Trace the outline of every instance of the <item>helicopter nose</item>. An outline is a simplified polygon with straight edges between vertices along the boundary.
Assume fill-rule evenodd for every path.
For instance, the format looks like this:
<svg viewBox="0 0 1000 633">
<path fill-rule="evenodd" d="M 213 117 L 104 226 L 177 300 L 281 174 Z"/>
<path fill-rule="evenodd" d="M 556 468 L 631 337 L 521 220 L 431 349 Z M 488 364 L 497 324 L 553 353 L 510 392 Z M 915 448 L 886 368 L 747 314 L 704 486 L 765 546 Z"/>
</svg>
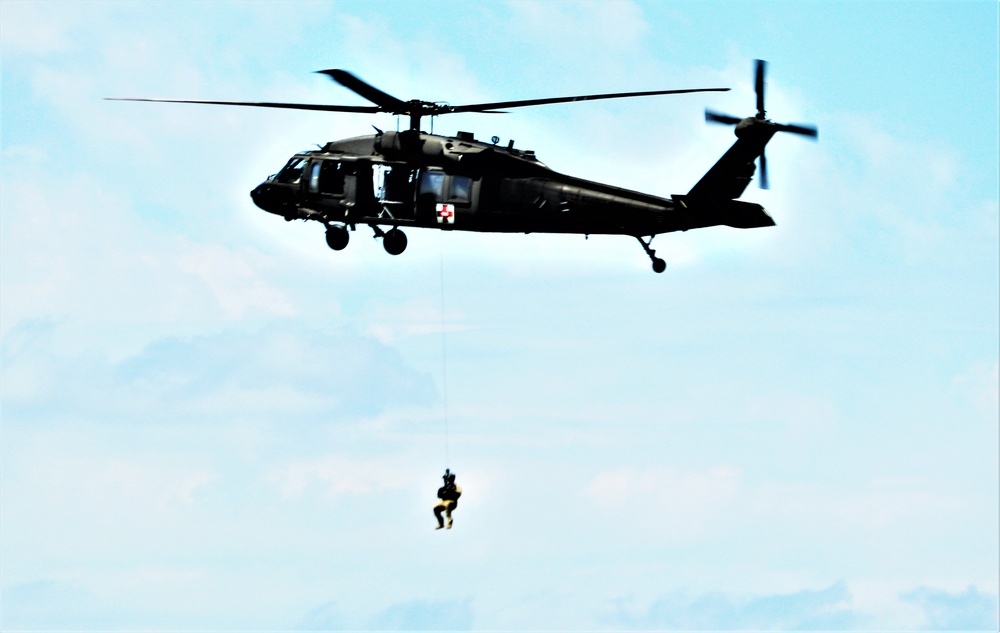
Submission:
<svg viewBox="0 0 1000 633">
<path fill-rule="evenodd" d="M 285 216 L 289 192 L 268 182 L 264 182 L 251 191 L 250 195 L 255 205 L 265 211 L 279 215 Z"/>
</svg>

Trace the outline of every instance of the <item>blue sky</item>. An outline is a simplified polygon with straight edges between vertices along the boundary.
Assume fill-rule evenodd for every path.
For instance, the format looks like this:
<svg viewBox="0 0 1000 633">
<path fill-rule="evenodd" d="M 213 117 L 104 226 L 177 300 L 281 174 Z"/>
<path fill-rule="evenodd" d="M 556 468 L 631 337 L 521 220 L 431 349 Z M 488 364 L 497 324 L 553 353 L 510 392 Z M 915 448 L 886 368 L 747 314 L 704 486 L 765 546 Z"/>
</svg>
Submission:
<svg viewBox="0 0 1000 633">
<path fill-rule="evenodd" d="M 0 190 L 0 333 L 2 360 L 0 628 L 5 630 L 646 629 L 997 630 L 998 621 L 998 6 L 992 2 L 781 3 L 553 2 L 129 3 L 5 2 L 0 5 L 3 94 Z M 754 58 L 769 60 L 768 113 L 777 121 L 817 124 L 818 144 L 785 134 L 767 147 L 772 190 L 748 189 L 743 198 L 766 206 L 778 226 L 750 231 L 721 228 L 660 236 L 653 243 L 670 267 L 658 276 L 632 238 L 411 232 L 407 252 L 391 258 L 361 230 L 342 253 L 327 250 L 320 226 L 286 222 L 253 207 L 248 192 L 298 150 L 396 124 L 394 117 L 111 102 L 101 97 L 124 96 L 365 104 L 314 70 L 343 67 L 397 97 L 464 103 L 600 92 L 727 86 L 732 92 L 527 108 L 505 115 L 456 115 L 435 120 L 435 130 L 512 138 L 558 171 L 663 196 L 686 192 L 734 140 L 729 129 L 704 125 L 704 108 L 748 116 L 753 113 L 752 62 Z M 443 467 L 455 469 L 465 491 L 453 531 L 435 533 L 431 507 Z"/>
</svg>

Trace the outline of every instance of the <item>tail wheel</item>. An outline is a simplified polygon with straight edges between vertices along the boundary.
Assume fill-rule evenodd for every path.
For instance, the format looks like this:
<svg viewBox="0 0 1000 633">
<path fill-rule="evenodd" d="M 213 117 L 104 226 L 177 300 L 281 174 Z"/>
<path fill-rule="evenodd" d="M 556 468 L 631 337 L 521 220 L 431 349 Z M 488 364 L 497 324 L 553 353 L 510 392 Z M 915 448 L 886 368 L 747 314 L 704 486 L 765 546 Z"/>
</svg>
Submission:
<svg viewBox="0 0 1000 633">
<path fill-rule="evenodd" d="M 401 230 L 394 228 L 384 234 L 383 241 L 383 245 L 386 251 L 392 255 L 399 255 L 404 251 L 407 245 L 407 237 Z"/>
<path fill-rule="evenodd" d="M 634 236 L 638 241 L 650 258 L 654 272 L 659 273 L 664 272 L 667 266 L 665 261 L 661 258 L 657 257 L 654 250 L 650 246 L 655 235 L 651 235 L 648 242 L 643 240 L 641 236 Z"/>
</svg>

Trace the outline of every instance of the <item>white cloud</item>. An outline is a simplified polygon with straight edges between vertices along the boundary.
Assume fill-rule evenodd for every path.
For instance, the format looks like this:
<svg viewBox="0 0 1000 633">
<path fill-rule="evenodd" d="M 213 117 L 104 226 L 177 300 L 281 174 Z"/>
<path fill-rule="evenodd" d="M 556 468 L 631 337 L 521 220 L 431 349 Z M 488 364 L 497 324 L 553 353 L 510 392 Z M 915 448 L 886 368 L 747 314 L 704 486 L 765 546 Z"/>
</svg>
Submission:
<svg viewBox="0 0 1000 633">
<path fill-rule="evenodd" d="M 12 630 L 51 629 L 56 627 L 70 629 L 86 626 L 99 628 L 114 620 L 112 605 L 105 604 L 92 592 L 71 581 L 46 579 L 7 584 L 3 587 L 4 609 L 4 625 Z"/>
<path fill-rule="evenodd" d="M 537 40 L 537 45 L 565 56 L 585 54 L 589 57 L 596 57 L 598 53 L 614 58 L 624 50 L 632 50 L 638 48 L 651 29 L 644 19 L 641 7 L 630 0 L 610 3 L 602 2 L 580 3 L 554 2 L 511 2 L 507 5 L 514 15 L 513 20 L 529 39 Z"/>
<path fill-rule="evenodd" d="M 371 627 L 376 630 L 471 630 L 475 621 L 471 597 L 462 599 L 422 600 L 393 604 L 372 619 Z"/>
<path fill-rule="evenodd" d="M 603 516 L 626 516 L 631 529 L 638 530 L 648 539 L 655 534 L 655 538 L 673 542 L 704 538 L 710 532 L 716 531 L 733 500 L 742 490 L 740 473 L 734 469 L 722 467 L 701 472 L 679 473 L 670 469 L 653 467 L 641 469 L 627 468 L 599 473 L 584 489 L 583 497 L 593 503 Z"/>
<path fill-rule="evenodd" d="M 311 421 L 337 419 L 375 412 L 400 405 L 427 404 L 437 397 L 430 376 L 406 363 L 396 351 L 370 339 L 356 337 L 342 330 L 331 334 L 310 330 L 286 331 L 281 323 L 252 333 L 227 332 L 185 339 L 172 337 L 157 339 L 138 353 L 116 362 L 108 359 L 103 349 L 61 350 L 58 341 L 67 335 L 64 328 L 51 323 L 22 322 L 4 337 L 3 351 L 5 423 L 14 426 L 37 420 L 101 421 L 131 425 L 140 420 L 149 425 L 183 423 L 216 423 L 233 419 Z"/>
<path fill-rule="evenodd" d="M 701 594 L 680 590 L 658 597 L 647 605 L 636 604 L 636 600 L 624 598 L 609 603 L 601 620 L 603 624 L 625 629 L 744 630 L 880 630 L 887 627 L 896 630 L 994 630 L 997 625 L 997 598 L 972 586 L 956 593 L 930 587 L 922 587 L 906 591 L 892 591 L 878 603 L 873 603 L 865 593 L 872 589 L 864 584 L 839 581 L 823 589 L 801 589 L 785 593 L 765 594 L 740 594 L 717 592 Z M 896 612 L 896 619 L 890 623 L 882 618 L 888 612 Z M 916 605 L 922 613 L 910 614 Z"/>
<path fill-rule="evenodd" d="M 601 618 L 604 624 L 630 629 L 738 630 L 846 630 L 863 628 L 866 618 L 853 609 L 851 593 L 845 582 L 841 581 L 822 589 L 805 589 L 787 594 L 742 596 L 714 593 L 692 596 L 680 591 L 661 597 L 644 609 L 629 608 L 623 600 L 614 605 L 612 613 Z"/>
<path fill-rule="evenodd" d="M 996 630 L 1000 623 L 997 613 L 997 596 L 982 593 L 974 586 L 969 586 L 962 592 L 953 593 L 930 587 L 921 587 L 900 596 L 902 600 L 918 605 L 926 613 L 926 623 L 922 628 L 933 630 L 976 630 L 989 631 Z"/>
<path fill-rule="evenodd" d="M 209 288 L 219 305 L 229 318 L 242 319 L 249 311 L 256 310 L 266 311 L 277 316 L 291 316 L 295 314 L 295 309 L 286 293 L 262 280 L 260 270 L 273 264 L 273 260 L 261 257 L 255 253 L 245 250 L 240 254 L 219 246 L 191 245 L 190 250 L 179 257 L 177 266 L 180 271 L 193 274 Z"/>
<path fill-rule="evenodd" d="M 73 316 L 74 322 L 131 324 L 163 321 L 178 322 L 211 319 L 238 319 L 251 315 L 287 316 L 296 310 L 288 294 L 267 278 L 273 261 L 253 250 L 199 245 L 139 218 L 127 197 L 107 190 L 90 177 L 77 177 L 55 189 L 39 182 L 4 179 L 2 237 L 4 295 L 3 324 L 6 330 L 28 318 Z"/>
<path fill-rule="evenodd" d="M 195 492 L 214 481 L 217 475 L 205 468 L 179 469 L 132 460 L 114 459 L 91 471 L 91 464 L 79 464 L 75 475 L 68 476 L 64 471 L 61 478 L 65 482 L 73 481 L 86 482 L 81 502 L 99 505 L 114 498 L 116 504 L 137 508 L 141 506 L 165 512 L 177 504 L 192 504 Z"/>
<path fill-rule="evenodd" d="M 0 29 L 3 44 L 2 48 L 4 57 L 26 54 L 34 56 L 42 56 L 72 51 L 69 32 L 72 26 L 66 18 L 63 11 L 51 11 L 51 5 L 27 1 L 19 2 L 13 1 L 0 4 Z"/>
<path fill-rule="evenodd" d="M 755 505 L 761 521 L 768 517 L 791 525 L 798 524 L 802 527 L 830 533 L 863 534 L 895 533 L 905 531 L 907 525 L 939 522 L 970 509 L 971 499 L 923 491 L 917 481 L 870 481 L 859 489 L 842 492 L 820 489 L 809 485 L 787 486 L 764 486 L 755 494 L 750 493 L 748 505 Z"/>
<path fill-rule="evenodd" d="M 391 490 L 414 488 L 413 472 L 409 465 L 400 463 L 398 458 L 359 459 L 345 455 L 330 455 L 317 460 L 299 460 L 280 467 L 268 476 L 268 481 L 279 489 L 284 498 L 298 497 L 308 488 L 315 485 L 324 490 L 327 497 L 332 499 L 344 494 L 361 495 L 376 494 Z"/>
<path fill-rule="evenodd" d="M 98 432 L 73 430 L 37 432 L 33 437 L 5 423 L 5 445 L 16 447 L 20 454 L 5 454 L 4 482 L 5 580 L 63 577 L 88 561 L 103 560 L 112 568 L 144 555 L 154 557 L 174 550 L 179 540 L 185 540 L 197 530 L 198 517 L 205 521 L 205 501 L 220 484 L 218 465 L 199 457 L 158 454 L 128 441 L 132 453 L 108 448 Z"/>
<path fill-rule="evenodd" d="M 406 301 L 401 304 L 376 298 L 368 305 L 368 313 L 362 319 L 368 323 L 367 330 L 368 334 L 385 344 L 389 345 L 402 338 L 432 334 L 440 336 L 442 333 L 467 331 L 473 327 L 462 323 L 466 318 L 461 310 L 449 310 L 443 315 L 440 297 L 422 297 Z"/>
<path fill-rule="evenodd" d="M 984 246 L 977 242 L 987 236 L 972 229 L 987 215 L 978 210 L 984 201 L 968 197 L 965 185 L 957 175 L 969 173 L 955 148 L 946 141 L 922 138 L 901 138 L 894 135 L 869 115 L 849 114 L 827 115 L 823 125 L 830 130 L 813 149 L 817 156 L 799 164 L 800 181 L 789 190 L 789 207 L 795 210 L 795 228 L 807 232 L 798 236 L 806 244 L 821 248 L 849 261 L 863 254 L 870 264 L 904 263 L 911 265 L 932 262 L 942 265 L 952 265 L 972 252 L 977 254 Z"/>
<path fill-rule="evenodd" d="M 989 420 L 991 424 L 996 421 L 996 416 L 1000 408 L 1000 363 L 991 363 L 986 362 L 975 364 L 953 379 L 953 387 L 967 399 L 981 416 L 983 420 Z"/>
</svg>

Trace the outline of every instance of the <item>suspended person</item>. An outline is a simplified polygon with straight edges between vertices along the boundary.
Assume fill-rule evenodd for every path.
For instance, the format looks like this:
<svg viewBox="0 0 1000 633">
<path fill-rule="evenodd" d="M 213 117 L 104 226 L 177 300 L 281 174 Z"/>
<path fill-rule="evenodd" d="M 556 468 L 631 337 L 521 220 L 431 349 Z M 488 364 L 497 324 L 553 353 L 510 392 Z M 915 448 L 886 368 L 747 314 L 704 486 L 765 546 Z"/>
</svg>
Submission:
<svg viewBox="0 0 1000 633">
<path fill-rule="evenodd" d="M 452 516 L 452 512 L 457 506 L 457 502 L 462 493 L 461 488 L 455 484 L 455 474 L 451 473 L 447 468 L 443 477 L 444 485 L 438 489 L 437 495 L 440 500 L 434 508 L 434 513 L 438 523 L 437 529 L 445 528 L 444 519 L 442 513 L 447 517 L 447 528 L 451 529 L 453 521 Z"/>
</svg>

